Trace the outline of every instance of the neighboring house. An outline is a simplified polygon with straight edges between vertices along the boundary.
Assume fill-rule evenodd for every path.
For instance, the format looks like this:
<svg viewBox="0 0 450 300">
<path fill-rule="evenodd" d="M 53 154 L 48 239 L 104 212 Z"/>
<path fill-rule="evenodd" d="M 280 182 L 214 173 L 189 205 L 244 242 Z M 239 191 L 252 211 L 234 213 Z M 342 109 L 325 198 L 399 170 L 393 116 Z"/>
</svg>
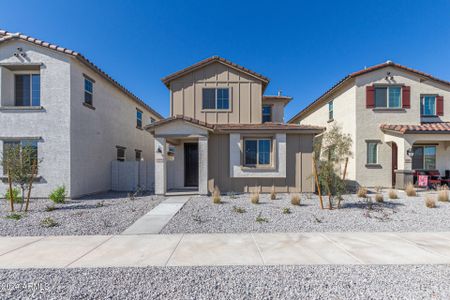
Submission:
<svg viewBox="0 0 450 300">
<path fill-rule="evenodd" d="M 414 170 L 438 170 L 443 177 L 450 168 L 450 88 L 450 83 L 419 71 L 389 61 L 348 75 L 291 119 L 290 124 L 309 124 L 321 126 L 336 124 L 353 138 L 353 158 L 349 160 L 347 177 L 358 185 L 375 187 L 376 186 L 403 188 L 406 183 L 414 180 L 413 175 Z"/>
<path fill-rule="evenodd" d="M 38 172 L 38 179 L 34 186 L 34 196 L 45 197 L 58 185 L 65 185 L 71 198 L 83 195 L 105 191 L 111 189 L 111 160 L 154 160 L 154 140 L 142 127 L 163 117 L 80 54 L 74 51 L 27 36 L 0 30 L 0 154 L 6 148 L 12 145 L 29 145 L 37 149 L 37 157 L 42 160 Z M 0 167 L 3 185 L 0 181 L 0 198 L 8 188 L 5 182 L 5 171 Z"/>
<path fill-rule="evenodd" d="M 269 82 L 268 78 L 217 56 L 202 61 L 166 77 L 162 81 L 170 91 L 170 117 L 145 127 L 155 136 L 155 190 L 157 194 L 165 194 L 171 191 L 185 191 L 190 189 L 197 193 L 206 194 L 216 186 L 223 192 L 249 192 L 256 188 L 268 193 L 273 185 L 279 192 L 313 192 L 312 165 L 313 136 L 323 131 L 322 127 L 290 124 L 283 123 L 284 107 L 292 98 L 283 96 L 263 96 L 264 92 Z"/>
</svg>

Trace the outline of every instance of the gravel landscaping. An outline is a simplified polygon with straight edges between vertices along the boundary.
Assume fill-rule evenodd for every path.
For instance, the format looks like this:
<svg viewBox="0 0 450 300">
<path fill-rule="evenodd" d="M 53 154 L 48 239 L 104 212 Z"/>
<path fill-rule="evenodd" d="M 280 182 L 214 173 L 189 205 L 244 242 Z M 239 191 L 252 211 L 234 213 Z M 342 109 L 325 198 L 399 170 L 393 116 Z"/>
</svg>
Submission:
<svg viewBox="0 0 450 300">
<path fill-rule="evenodd" d="M 52 269 L 0 270 L 0 299 L 6 299 L 134 299 L 450 299 L 450 267 L 442 265 L 389 265 L 367 266 L 326 266 L 264 266 L 206 267 L 163 267 L 129 268 L 79 269 Z"/>
<path fill-rule="evenodd" d="M 290 194 L 278 194 L 276 200 L 270 200 L 269 194 L 260 194 L 260 204 L 251 204 L 249 194 L 233 196 L 222 196 L 222 204 L 213 204 L 210 197 L 192 197 L 174 218 L 167 224 L 161 233 L 229 233 L 252 232 L 267 232 L 362 231 L 370 232 L 383 231 L 450 231 L 450 202 L 437 202 L 437 208 L 429 208 L 425 207 L 424 192 L 417 197 L 408 197 L 402 192 L 398 192 L 399 199 L 390 200 L 385 192 L 383 204 L 374 201 L 374 194 L 370 195 L 373 204 L 371 206 L 364 200 L 354 195 L 345 195 L 341 209 L 327 210 L 320 210 L 318 196 L 309 194 L 301 194 L 301 206 L 291 205 Z M 289 209 L 290 213 L 282 213 L 285 208 Z M 327 202 L 325 197 L 323 202 Z"/>
<path fill-rule="evenodd" d="M 31 200 L 28 213 L 18 212 L 20 219 L 16 220 L 11 218 L 11 213 L 9 210 L 9 204 L 3 199 L 1 199 L 0 221 L 0 236 L 35 236 L 58 235 L 101 235 L 118 234 L 122 232 L 139 218 L 161 202 L 164 198 L 150 195 L 135 198 L 133 201 L 124 193 L 111 193 L 113 192 L 87 197 L 77 200 L 67 200 L 65 204 L 58 204 L 54 205 L 50 200 L 42 199 Z M 53 204 L 55 209 L 51 210 Z M 17 203 L 15 207 L 20 207 Z"/>
</svg>

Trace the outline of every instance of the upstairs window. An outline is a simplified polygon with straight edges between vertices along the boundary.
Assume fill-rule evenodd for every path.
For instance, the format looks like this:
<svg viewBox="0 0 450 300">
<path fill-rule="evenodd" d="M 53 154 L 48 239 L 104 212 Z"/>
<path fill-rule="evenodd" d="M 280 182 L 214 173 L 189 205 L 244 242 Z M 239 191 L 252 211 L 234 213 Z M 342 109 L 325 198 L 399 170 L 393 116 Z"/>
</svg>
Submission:
<svg viewBox="0 0 450 300">
<path fill-rule="evenodd" d="M 333 101 L 330 101 L 328 104 L 328 120 L 332 120 L 334 119 L 333 110 Z"/>
<path fill-rule="evenodd" d="M 40 106 L 40 74 L 15 74 L 15 106 L 25 107 L 30 106 Z"/>
<path fill-rule="evenodd" d="M 386 86 L 384 87 L 375 87 L 375 107 L 378 108 L 401 108 L 401 87 L 395 86 Z"/>
<path fill-rule="evenodd" d="M 244 144 L 245 151 L 244 162 L 245 166 L 271 166 L 271 151 L 272 147 L 271 146 L 272 142 L 271 139 L 245 139 Z"/>
<path fill-rule="evenodd" d="M 136 127 L 140 129 L 141 127 L 142 129 L 142 124 L 143 112 L 139 110 L 137 110 L 136 113 Z"/>
<path fill-rule="evenodd" d="M 204 88 L 202 92 L 202 109 L 207 110 L 228 110 L 229 108 L 229 89 L 227 88 Z"/>
<path fill-rule="evenodd" d="M 421 115 L 424 116 L 435 116 L 436 114 L 436 96 L 421 96 Z"/>
<path fill-rule="evenodd" d="M 268 122 L 272 122 L 272 106 L 270 105 L 263 105 L 262 108 L 262 121 L 263 123 Z"/>
<path fill-rule="evenodd" d="M 84 102 L 89 105 L 92 106 L 93 104 L 93 80 L 90 79 L 85 77 L 84 82 Z"/>
</svg>

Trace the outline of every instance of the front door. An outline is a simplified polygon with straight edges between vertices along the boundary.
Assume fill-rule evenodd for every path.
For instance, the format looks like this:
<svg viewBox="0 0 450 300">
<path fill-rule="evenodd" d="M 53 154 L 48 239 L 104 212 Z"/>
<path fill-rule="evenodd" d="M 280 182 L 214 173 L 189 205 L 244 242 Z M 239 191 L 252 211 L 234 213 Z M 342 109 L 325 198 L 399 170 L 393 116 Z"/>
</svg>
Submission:
<svg viewBox="0 0 450 300">
<path fill-rule="evenodd" d="M 197 187 L 198 185 L 198 143 L 185 143 L 184 146 L 184 182 L 186 187 Z"/>
<path fill-rule="evenodd" d="M 396 181 L 396 175 L 395 171 L 396 171 L 398 167 L 397 163 L 398 157 L 398 152 L 396 143 L 392 143 L 392 187 L 395 187 Z"/>
</svg>

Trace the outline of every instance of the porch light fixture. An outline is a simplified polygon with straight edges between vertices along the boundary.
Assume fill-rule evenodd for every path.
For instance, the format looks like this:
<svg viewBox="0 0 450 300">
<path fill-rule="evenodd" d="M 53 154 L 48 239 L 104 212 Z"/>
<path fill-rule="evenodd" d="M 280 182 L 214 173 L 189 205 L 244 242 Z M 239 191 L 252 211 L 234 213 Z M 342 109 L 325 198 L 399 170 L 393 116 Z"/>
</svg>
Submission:
<svg viewBox="0 0 450 300">
<path fill-rule="evenodd" d="M 413 157 L 414 155 L 414 153 L 412 149 L 410 147 L 407 151 L 407 155 L 410 157 Z"/>
<path fill-rule="evenodd" d="M 162 153 L 162 151 L 161 147 L 158 147 L 157 152 L 158 153 Z"/>
</svg>

